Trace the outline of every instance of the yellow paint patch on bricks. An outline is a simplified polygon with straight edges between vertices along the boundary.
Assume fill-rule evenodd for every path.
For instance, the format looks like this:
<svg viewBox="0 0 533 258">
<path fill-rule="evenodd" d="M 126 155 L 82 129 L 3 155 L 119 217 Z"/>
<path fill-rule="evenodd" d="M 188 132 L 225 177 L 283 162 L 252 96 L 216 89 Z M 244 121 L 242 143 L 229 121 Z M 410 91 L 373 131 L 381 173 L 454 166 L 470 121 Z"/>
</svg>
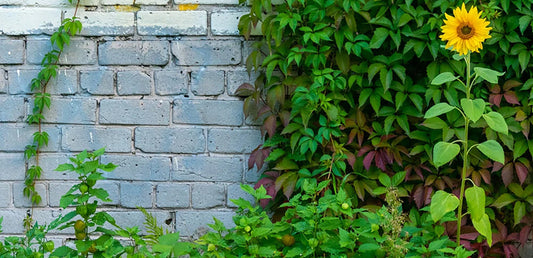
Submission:
<svg viewBox="0 0 533 258">
<path fill-rule="evenodd" d="M 121 12 L 135 12 L 140 10 L 141 8 L 139 6 L 133 5 L 115 5 L 115 10 Z"/>
<path fill-rule="evenodd" d="M 199 5 L 197 4 L 181 4 L 178 6 L 178 10 L 183 11 L 188 11 L 195 10 L 197 9 Z"/>
</svg>

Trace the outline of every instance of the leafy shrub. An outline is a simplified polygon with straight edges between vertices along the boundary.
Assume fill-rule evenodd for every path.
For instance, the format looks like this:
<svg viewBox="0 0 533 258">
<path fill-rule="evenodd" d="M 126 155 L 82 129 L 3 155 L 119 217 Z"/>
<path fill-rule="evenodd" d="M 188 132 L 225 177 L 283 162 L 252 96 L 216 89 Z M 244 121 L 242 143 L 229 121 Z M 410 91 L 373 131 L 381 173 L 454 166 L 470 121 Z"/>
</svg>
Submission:
<svg viewBox="0 0 533 258">
<path fill-rule="evenodd" d="M 257 39 L 256 47 L 247 60 L 247 67 L 259 70 L 260 74 L 254 85 L 244 84 L 237 91 L 245 98 L 245 114 L 262 121 L 262 130 L 268 137 L 264 144 L 255 150 L 250 157 L 249 166 L 265 167 L 263 177 L 257 185 L 264 185 L 274 198 L 270 205 L 275 211 L 292 196 L 302 192 L 303 182 L 310 179 L 319 182 L 330 180 L 329 188 L 338 193 L 340 187 L 350 196 L 358 196 L 360 207 L 382 203 L 385 196 L 382 191 L 375 191 L 383 184 L 379 178 L 383 173 L 390 176 L 406 171 L 405 181 L 399 187 L 399 196 L 406 198 L 405 207 L 421 208 L 429 204 L 433 193 L 438 190 L 458 193 L 463 160 L 459 159 L 437 169 L 431 149 L 438 142 L 462 137 L 464 126 L 461 114 L 457 111 L 448 112 L 445 117 L 423 118 L 429 106 L 443 102 L 459 107 L 465 93 L 456 81 L 434 86 L 429 83 L 441 72 L 452 72 L 465 77 L 465 64 L 453 58 L 438 37 L 445 14 L 463 1 L 405 1 L 291 0 L 273 3 L 268 0 L 252 0 L 250 13 L 240 18 L 239 29 L 248 38 L 254 26 L 260 26 L 263 37 Z M 486 213 L 496 227 L 492 232 L 499 235 L 503 229 L 512 236 L 506 243 L 498 242 L 491 247 L 475 233 L 461 235 L 462 244 L 481 253 L 517 254 L 508 250 L 508 243 L 524 243 L 532 232 L 533 200 L 525 187 L 531 183 L 531 164 L 533 145 L 530 138 L 533 75 L 530 43 L 533 38 L 531 1 L 492 0 L 488 1 L 464 1 L 469 6 L 476 5 L 484 14 L 493 29 L 480 54 L 472 56 L 472 64 L 506 73 L 495 83 L 486 82 L 472 89 L 472 97 L 487 100 L 492 110 L 503 115 L 509 130 L 508 134 L 498 132 L 481 123 L 474 124 L 470 131 L 473 142 L 498 141 L 505 149 L 505 163 L 493 162 L 483 153 L 473 149 L 467 175 L 487 193 Z M 442 224 L 447 228 L 455 228 L 454 221 Z M 468 224 L 463 226 L 467 233 L 473 226 Z"/>
</svg>

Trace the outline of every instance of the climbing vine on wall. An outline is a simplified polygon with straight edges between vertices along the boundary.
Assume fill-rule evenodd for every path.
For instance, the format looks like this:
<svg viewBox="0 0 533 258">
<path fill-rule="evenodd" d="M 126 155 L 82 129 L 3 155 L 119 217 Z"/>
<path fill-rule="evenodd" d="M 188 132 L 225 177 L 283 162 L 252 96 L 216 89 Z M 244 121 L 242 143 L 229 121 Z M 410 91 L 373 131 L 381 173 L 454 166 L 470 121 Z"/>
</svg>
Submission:
<svg viewBox="0 0 533 258">
<path fill-rule="evenodd" d="M 32 79 L 30 87 L 34 98 L 32 113 L 27 118 L 28 124 L 36 124 L 38 128 L 33 135 L 33 140 L 32 144 L 26 146 L 24 154 L 27 161 L 34 159 L 35 163 L 27 168 L 25 178 L 25 186 L 22 193 L 31 200 L 32 204 L 39 204 L 42 199 L 41 195 L 35 190 L 35 181 L 41 177 L 42 169 L 39 164 L 39 156 L 42 148 L 48 145 L 49 137 L 48 133 L 44 131 L 42 125 L 45 120 L 44 112 L 51 107 L 51 95 L 47 92 L 47 88 L 50 81 L 57 76 L 58 66 L 60 57 L 64 50 L 64 48 L 70 44 L 70 39 L 81 31 L 82 25 L 78 17 L 76 17 L 80 1 L 77 0 L 74 13 L 72 17 L 63 19 L 60 27 L 52 35 L 50 39 L 52 47 L 52 50 L 45 54 L 41 64 L 42 68 L 36 78 Z M 25 221 L 25 226 L 28 228 L 31 224 L 31 213 Z M 74 0 L 68 0 L 72 4 Z"/>
</svg>

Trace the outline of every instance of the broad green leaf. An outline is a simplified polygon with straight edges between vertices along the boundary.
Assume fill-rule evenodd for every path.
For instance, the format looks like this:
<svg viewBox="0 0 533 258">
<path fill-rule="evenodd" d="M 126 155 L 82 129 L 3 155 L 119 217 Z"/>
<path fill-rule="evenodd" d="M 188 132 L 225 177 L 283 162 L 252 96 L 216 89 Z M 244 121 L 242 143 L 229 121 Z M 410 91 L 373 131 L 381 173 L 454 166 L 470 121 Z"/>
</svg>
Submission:
<svg viewBox="0 0 533 258">
<path fill-rule="evenodd" d="M 482 187 L 475 186 L 468 188 L 465 192 L 465 196 L 467 204 L 467 210 L 470 212 L 472 219 L 481 220 L 483 215 L 485 214 L 485 192 Z"/>
<path fill-rule="evenodd" d="M 460 146 L 457 144 L 453 143 L 443 142 L 442 141 L 437 143 L 434 147 L 433 152 L 433 158 L 434 164 L 437 168 L 451 161 L 454 157 L 458 155 L 460 151 Z"/>
<path fill-rule="evenodd" d="M 508 193 L 504 193 L 493 202 L 491 206 L 493 206 L 497 208 L 501 208 L 510 204 L 516 201 L 516 198 L 510 194 Z"/>
<path fill-rule="evenodd" d="M 383 173 L 381 173 L 378 177 L 378 179 L 382 185 L 383 184 L 386 187 L 391 187 L 391 179 L 387 174 Z"/>
<path fill-rule="evenodd" d="M 54 170 L 57 171 L 61 172 L 64 171 L 74 171 L 75 169 L 75 168 L 72 164 L 64 163 L 66 164 L 61 164 Z"/>
<path fill-rule="evenodd" d="M 492 234 L 490 222 L 489 218 L 487 214 L 483 214 L 483 216 L 479 219 L 472 219 L 473 224 L 475 229 L 482 235 L 487 238 L 487 242 L 489 246 L 492 246 Z"/>
<path fill-rule="evenodd" d="M 463 98 L 460 102 L 463 110 L 467 117 L 475 123 L 476 122 L 480 119 L 483 114 L 485 107 L 486 104 L 484 100 L 480 99 L 474 99 L 474 100 Z"/>
<path fill-rule="evenodd" d="M 446 103 L 438 103 L 428 109 L 424 116 L 425 119 L 435 117 L 449 112 L 455 108 L 455 107 L 452 106 Z"/>
<path fill-rule="evenodd" d="M 456 80 L 456 79 L 460 77 L 456 76 L 455 76 L 450 72 L 443 72 L 435 77 L 431 82 L 432 85 L 439 85 Z"/>
<path fill-rule="evenodd" d="M 441 190 L 438 190 L 432 197 L 430 206 L 430 210 L 431 216 L 434 222 L 436 222 L 442 218 L 446 213 L 453 211 L 458 207 L 459 203 L 459 199 L 454 195 Z"/>
<path fill-rule="evenodd" d="M 505 158 L 504 151 L 500 144 L 494 140 L 488 140 L 476 146 L 481 152 L 489 158 L 493 160 L 501 163 L 505 163 Z"/>
<path fill-rule="evenodd" d="M 521 201 L 516 201 L 514 207 L 513 211 L 514 217 L 514 224 L 515 226 L 520 223 L 520 221 L 526 214 L 526 205 L 525 203 Z"/>
<path fill-rule="evenodd" d="M 496 112 L 490 111 L 492 112 L 486 113 L 488 114 L 483 114 L 483 117 L 487 123 L 490 128 L 497 132 L 503 133 L 503 134 L 507 135 L 508 133 L 508 127 L 505 120 L 501 114 Z"/>
<path fill-rule="evenodd" d="M 475 67 L 474 70 L 475 74 L 484 79 L 490 83 L 498 84 L 498 76 L 502 76 L 504 74 L 503 72 L 499 72 L 486 68 L 479 67 Z"/>
<path fill-rule="evenodd" d="M 380 48 L 387 38 L 389 34 L 388 31 L 388 29 L 381 27 L 375 30 L 372 38 L 369 43 L 370 48 L 375 49 Z"/>
<path fill-rule="evenodd" d="M 404 171 L 400 172 L 397 172 L 391 179 L 392 186 L 397 186 L 403 182 L 405 178 L 406 174 L 406 172 Z"/>
</svg>

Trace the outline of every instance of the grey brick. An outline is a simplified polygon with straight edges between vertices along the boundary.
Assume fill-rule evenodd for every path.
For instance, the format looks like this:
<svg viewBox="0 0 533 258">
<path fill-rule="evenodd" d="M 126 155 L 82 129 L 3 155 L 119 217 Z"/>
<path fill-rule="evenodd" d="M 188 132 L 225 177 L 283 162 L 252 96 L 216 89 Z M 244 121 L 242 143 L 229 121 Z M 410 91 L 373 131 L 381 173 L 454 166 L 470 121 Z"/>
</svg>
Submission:
<svg viewBox="0 0 533 258">
<path fill-rule="evenodd" d="M 56 8 L 0 8 L 0 32 L 7 35 L 18 35 L 37 34 L 50 33 L 56 30 L 56 28 L 60 26 L 61 22 L 61 10 Z"/>
<path fill-rule="evenodd" d="M 211 15 L 211 30 L 213 35 L 240 35 L 238 28 L 238 25 L 240 17 L 246 14 L 250 13 L 246 11 L 223 11 L 221 12 L 213 12 Z M 261 26 L 258 27 L 261 28 Z"/>
<path fill-rule="evenodd" d="M 236 206 L 231 200 L 235 200 L 241 198 L 248 201 L 253 205 L 255 202 L 255 200 L 253 196 L 246 192 L 241 188 L 240 184 L 231 184 L 233 185 L 228 185 L 227 190 L 227 206 L 233 208 L 237 208 L 237 204 Z"/>
<path fill-rule="evenodd" d="M 196 66 L 213 65 L 233 65 L 241 63 L 241 41 L 237 40 L 212 41 L 202 40 L 189 40 L 187 41 L 183 40 L 181 41 L 174 41 L 172 44 L 172 52 L 176 59 L 175 61 L 177 65 L 192 65 Z"/>
<path fill-rule="evenodd" d="M 22 40 L 0 40 L 0 64 L 21 64 L 25 61 L 23 60 L 24 54 L 24 41 Z"/>
<path fill-rule="evenodd" d="M 218 206 L 223 206 L 225 199 L 225 192 L 224 185 L 212 184 L 194 184 L 192 187 L 192 207 L 194 208 L 201 209 L 214 208 Z"/>
<path fill-rule="evenodd" d="M 100 43 L 98 53 L 99 51 L 99 63 L 102 65 L 166 65 L 169 60 L 169 43 L 165 41 L 110 41 L 106 42 Z"/>
<path fill-rule="evenodd" d="M 20 69 L 16 70 L 8 70 L 9 90 L 10 94 L 27 94 L 31 93 L 31 83 L 32 79 L 37 77 L 39 70 L 37 69 Z M 51 79 L 47 87 L 47 92 L 53 94 L 64 94 L 62 95 L 75 94 L 77 91 L 77 71 L 73 70 L 63 70 L 58 70 L 58 76 Z"/>
<path fill-rule="evenodd" d="M 208 150 L 211 152 L 234 153 L 249 153 L 258 146 L 262 142 L 261 138 L 261 134 L 259 130 L 251 129 L 232 129 L 215 128 L 208 130 Z"/>
<path fill-rule="evenodd" d="M 113 211 L 107 212 L 116 219 L 116 224 L 124 228 L 129 227 L 138 226 L 142 234 L 147 234 L 146 229 L 143 223 L 145 221 L 145 217 L 142 212 L 138 210 L 132 211 Z M 156 219 L 159 225 L 163 226 L 163 229 L 171 231 L 173 227 L 171 227 L 165 223 L 169 221 L 172 226 L 174 220 L 174 216 L 169 212 L 153 210 L 148 210 L 148 212 L 152 214 Z"/>
<path fill-rule="evenodd" d="M 226 72 L 227 78 L 227 91 L 228 95 L 233 96 L 235 96 L 236 90 L 244 83 L 248 83 L 252 85 L 254 85 L 255 81 L 259 75 L 259 73 L 257 72 L 252 71 L 250 75 L 248 73 L 245 69 L 238 69 L 236 70 L 231 70 Z"/>
<path fill-rule="evenodd" d="M 243 159 L 239 157 L 202 156 L 179 156 L 174 157 L 175 171 L 172 175 L 172 180 L 181 181 L 215 181 L 236 182 L 241 181 L 243 166 Z"/>
<path fill-rule="evenodd" d="M 3 153 L 0 156 L 0 162 L 2 168 L 0 172 L 0 181 L 11 181 L 24 180 L 25 176 L 25 161 L 22 153 L 13 154 Z M 1 139 L 7 139 L 6 137 Z"/>
<path fill-rule="evenodd" d="M 190 186 L 186 184 L 164 183 L 166 184 L 161 184 L 157 185 L 156 194 L 156 206 L 160 208 L 186 208 L 190 206 Z"/>
<path fill-rule="evenodd" d="M 132 142 L 132 133 L 130 128 L 110 128 L 106 127 L 102 128 L 98 128 L 85 126 L 70 126 L 62 128 L 62 149 L 69 151 L 82 151 L 86 149 L 90 150 L 96 150 L 105 147 L 107 152 L 131 152 Z"/>
<path fill-rule="evenodd" d="M 5 208 L 11 206 L 12 204 L 12 195 L 11 186 L 9 183 L 1 182 L 0 183 L 0 193 L 2 193 L 0 196 L 0 206 L 1 208 Z"/>
<path fill-rule="evenodd" d="M 191 74 L 191 90 L 194 95 L 202 96 L 215 95 L 221 95 L 224 91 L 224 71 L 218 70 L 212 70 L 200 69 L 202 70 L 193 71 Z"/>
<path fill-rule="evenodd" d="M 525 257 L 523 258 L 530 257 L 533 253 L 533 244 L 530 238 L 529 242 L 524 245 L 521 245 L 519 249 L 519 257 Z"/>
<path fill-rule="evenodd" d="M 174 3 L 177 4 L 199 4 L 206 5 L 204 4 L 211 5 L 238 5 L 240 1 L 236 0 L 174 0 Z"/>
<path fill-rule="evenodd" d="M 217 125 L 241 125 L 243 121 L 243 101 L 206 100 L 189 100 L 177 99 L 174 101 L 173 116 L 173 123 L 194 124 Z"/>
<path fill-rule="evenodd" d="M 20 234 L 25 231 L 24 230 L 24 226 L 21 219 L 26 217 L 26 209 L 0 209 L 0 217 L 3 217 L 2 230 L 3 230 L 2 234 Z M 6 223 L 8 222 L 14 222 L 12 223 Z"/>
<path fill-rule="evenodd" d="M 96 100 L 92 99 L 82 98 L 51 98 L 51 104 L 50 109 L 45 109 L 44 113 L 43 113 L 46 119 L 45 122 L 50 123 L 73 124 L 94 124 L 96 121 Z"/>
<path fill-rule="evenodd" d="M 138 71 L 125 71 L 117 73 L 117 91 L 119 95 L 149 95 L 151 91 L 151 77 L 144 72 Z"/>
<path fill-rule="evenodd" d="M 135 130 L 135 147 L 144 152 L 151 153 L 161 152 L 162 153 L 201 153 L 205 151 L 205 138 L 203 129 L 197 128 L 167 127 L 165 128 L 157 127 L 137 127 Z"/>
<path fill-rule="evenodd" d="M 142 5 L 166 5 L 170 2 L 167 0 L 139 0 L 135 3 Z"/>
<path fill-rule="evenodd" d="M 69 45 L 65 46 L 63 51 L 60 56 L 59 60 L 59 64 L 81 65 L 84 64 L 95 64 L 97 61 L 96 42 L 91 40 L 86 40 L 72 39 Z M 29 64 L 36 64 L 40 65 L 46 53 L 52 50 L 52 46 L 50 40 L 27 40 L 27 52 L 26 59 Z"/>
<path fill-rule="evenodd" d="M 148 208 L 152 207 L 152 201 L 153 187 L 151 183 L 144 182 L 134 183 L 130 183 L 122 182 L 120 185 L 120 197 L 122 207 L 133 208 L 138 207 Z"/>
<path fill-rule="evenodd" d="M 176 213 L 176 231 L 180 231 L 180 236 L 189 236 L 198 235 L 203 232 L 212 230 L 206 225 L 214 223 L 213 217 L 215 217 L 221 221 L 228 228 L 234 227 L 235 225 L 232 218 L 235 213 L 231 211 L 215 211 L 211 210 L 199 211 L 186 211 L 178 210 Z"/>
<path fill-rule="evenodd" d="M 81 89 L 85 90 L 89 93 L 93 95 L 114 95 L 114 72 L 107 70 L 93 70 L 89 71 L 80 71 L 80 85 Z"/>
<path fill-rule="evenodd" d="M 112 200 L 109 202 L 101 202 L 101 205 L 118 205 L 120 200 L 120 198 L 119 183 L 111 181 L 105 180 L 99 180 L 95 185 L 96 188 L 101 188 L 105 190 L 109 193 L 109 198 Z"/>
<path fill-rule="evenodd" d="M 71 163 L 69 157 L 75 156 L 72 154 L 56 154 L 47 153 L 43 154 L 40 154 L 39 162 L 39 166 L 43 169 L 43 173 L 41 175 L 41 180 L 77 180 L 78 174 L 72 171 L 64 171 L 60 172 L 55 170 L 60 164 Z M 35 160 L 33 159 L 29 161 L 29 166 L 35 165 Z"/>
<path fill-rule="evenodd" d="M 152 156 L 130 155 L 104 155 L 102 158 L 102 163 L 108 163 L 110 162 L 118 166 L 114 171 L 104 173 L 105 177 L 110 179 L 127 180 L 156 181 L 168 181 L 172 165 L 171 164 L 171 157 Z"/>
<path fill-rule="evenodd" d="M 188 73 L 182 70 L 165 70 L 161 71 L 156 71 L 154 77 L 155 75 L 155 93 L 159 95 L 182 95 L 188 93 Z"/>
<path fill-rule="evenodd" d="M 62 69 L 64 70 L 59 70 L 56 78 L 52 78 L 49 83 L 47 88 L 47 92 L 51 94 L 72 95 L 78 93 L 78 78 L 76 70 L 68 70 Z"/>
<path fill-rule="evenodd" d="M 20 122 L 24 119 L 25 113 L 25 107 L 24 98 L 19 97 L 11 96 L 0 95 L 0 110 L 2 110 L 0 113 L 0 122 Z"/>
<path fill-rule="evenodd" d="M 9 139 L 8 141 L 4 140 L 0 142 L 0 151 L 24 151 L 26 145 L 32 144 L 33 140 L 33 134 L 39 130 L 36 126 L 22 125 L 23 126 L 8 124 L 0 124 L 0 139 Z M 59 150 L 59 128 L 52 126 L 44 126 L 42 130 L 49 134 L 49 139 L 48 146 L 43 146 L 42 151 L 55 151 Z"/>
<path fill-rule="evenodd" d="M 125 124 L 148 125 L 166 125 L 170 124 L 170 103 L 166 100 L 147 99 L 141 100 L 135 100 L 125 99 L 121 100 L 117 99 L 103 99 L 100 103 L 100 113 L 99 120 L 101 124 Z"/>
<path fill-rule="evenodd" d="M 24 183 L 22 182 L 17 182 L 13 184 L 13 192 L 14 206 L 17 207 L 33 207 L 29 198 L 24 196 L 23 193 Z M 43 207 L 47 206 L 47 194 L 48 196 L 47 190 L 45 185 L 41 183 L 36 183 L 35 186 L 35 190 L 38 192 L 42 199 L 41 203 L 34 206 L 38 207 Z"/>
<path fill-rule="evenodd" d="M 137 14 L 137 27 L 139 35 L 173 35 L 171 36 L 180 35 L 207 35 L 207 11 L 139 11 Z"/>
<path fill-rule="evenodd" d="M 69 191 L 71 187 L 80 182 L 73 181 L 71 182 L 51 182 L 49 185 L 49 203 L 51 207 L 59 207 L 60 205 L 60 201 L 61 197 Z"/>
<path fill-rule="evenodd" d="M 0 93 L 6 93 L 8 89 L 7 87 L 8 85 L 7 74 L 5 70 L 1 69 L 0 70 Z"/>
<path fill-rule="evenodd" d="M 134 33 L 135 14 L 132 12 L 106 12 L 90 11 L 78 10 L 77 16 L 80 17 L 80 20 L 83 25 L 80 35 L 87 36 L 102 36 L 106 35 L 113 36 L 122 36 L 133 35 Z M 72 10 L 66 11 L 65 17 L 72 17 L 73 13 Z M 131 5 L 133 1 L 129 1 L 126 5 Z"/>
</svg>

